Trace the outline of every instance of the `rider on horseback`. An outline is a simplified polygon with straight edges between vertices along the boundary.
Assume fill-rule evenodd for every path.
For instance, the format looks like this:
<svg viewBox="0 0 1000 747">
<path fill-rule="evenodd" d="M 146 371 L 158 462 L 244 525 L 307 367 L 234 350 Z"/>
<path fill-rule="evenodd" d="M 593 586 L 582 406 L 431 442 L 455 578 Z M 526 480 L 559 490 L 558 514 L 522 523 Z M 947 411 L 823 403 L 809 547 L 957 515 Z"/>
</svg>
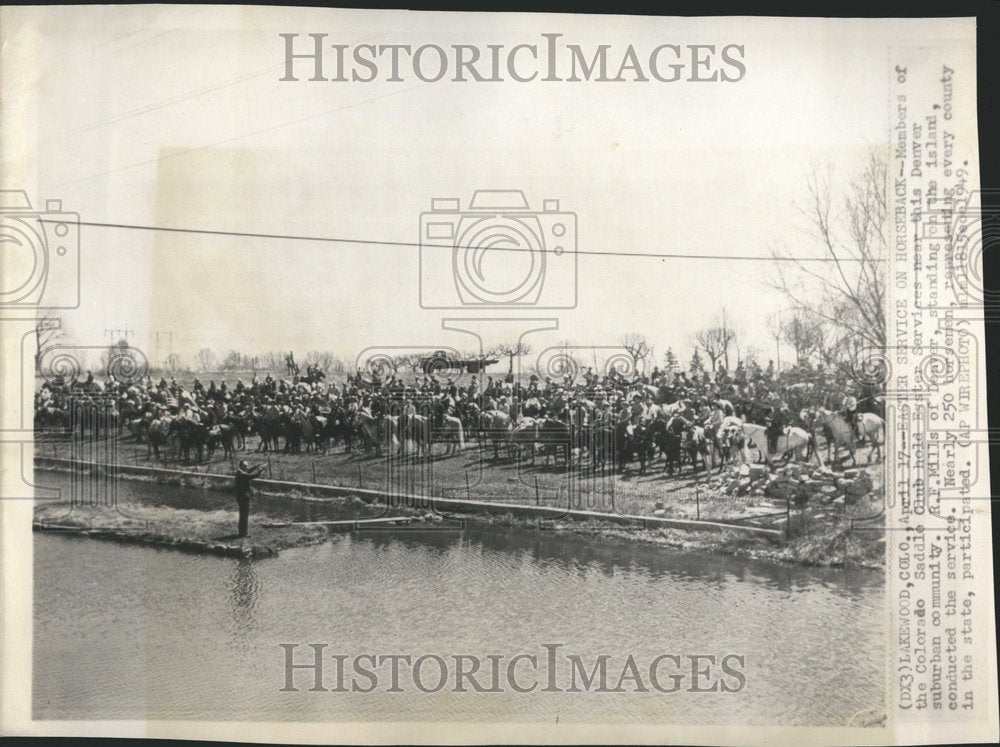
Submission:
<svg viewBox="0 0 1000 747">
<path fill-rule="evenodd" d="M 857 441 L 864 443 L 864 434 L 861 425 L 861 418 L 857 408 L 858 402 L 854 396 L 849 395 L 844 397 L 842 408 L 840 413 L 844 419 L 851 427 Z"/>
<path fill-rule="evenodd" d="M 783 433 L 785 428 L 788 423 L 789 412 L 787 404 L 781 403 L 782 404 L 773 406 L 767 421 L 766 432 L 769 453 L 775 453 L 778 449 L 778 439 Z"/>
</svg>

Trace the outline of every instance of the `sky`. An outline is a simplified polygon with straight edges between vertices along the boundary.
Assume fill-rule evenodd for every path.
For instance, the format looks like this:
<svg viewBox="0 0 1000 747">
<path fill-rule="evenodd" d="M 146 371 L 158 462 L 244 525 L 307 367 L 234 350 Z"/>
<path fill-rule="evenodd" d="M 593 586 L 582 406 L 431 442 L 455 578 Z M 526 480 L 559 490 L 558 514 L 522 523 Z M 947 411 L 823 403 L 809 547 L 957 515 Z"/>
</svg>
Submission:
<svg viewBox="0 0 1000 747">
<path fill-rule="evenodd" d="M 814 169 L 831 167 L 839 180 L 861 166 L 868 148 L 885 146 L 889 130 L 885 46 L 902 25 L 952 23 L 943 19 L 886 22 L 879 33 L 854 21 L 805 20 L 791 27 L 760 19 L 734 19 L 725 37 L 698 19 L 563 16 L 341 11 L 281 8 L 99 7 L 33 9 L 44 21 L 19 28 L 16 10 L 7 16 L 5 68 L 16 75 L 19 60 L 31 59 L 38 78 L 15 88 L 3 114 L 4 132 L 17 132 L 2 152 L 6 187 L 17 182 L 37 204 L 54 197 L 80 216 L 81 306 L 62 317 L 68 342 L 103 345 L 109 330 L 126 328 L 155 364 L 172 350 L 190 363 L 202 346 L 217 351 L 330 350 L 350 363 L 367 350 L 475 348 L 476 337 L 443 328 L 445 318 L 471 318 L 485 345 L 514 339 L 531 326 L 558 326 L 529 337 L 536 354 L 561 341 L 612 348 L 630 331 L 647 335 L 659 360 L 668 346 L 687 359 L 695 331 L 718 322 L 721 314 L 766 360 L 775 347 L 763 320 L 785 305 L 769 284 L 774 246 L 809 257 L 819 249 L 798 207 L 806 200 L 805 180 Z M 692 83 L 340 82 L 283 81 L 283 33 L 328 33 L 332 43 L 536 44 L 549 31 L 581 45 L 742 44 L 748 73 L 737 83 Z M 574 309 L 430 309 L 419 293 L 455 293 L 449 249 L 420 251 L 421 219 L 436 198 L 458 198 L 463 211 L 476 190 L 522 190 L 533 211 L 550 199 L 576 218 L 562 259 L 548 253 L 543 288 L 544 298 L 577 297 Z M 525 271 L 528 255 L 493 251 L 485 253 L 485 272 L 509 278 Z"/>
</svg>

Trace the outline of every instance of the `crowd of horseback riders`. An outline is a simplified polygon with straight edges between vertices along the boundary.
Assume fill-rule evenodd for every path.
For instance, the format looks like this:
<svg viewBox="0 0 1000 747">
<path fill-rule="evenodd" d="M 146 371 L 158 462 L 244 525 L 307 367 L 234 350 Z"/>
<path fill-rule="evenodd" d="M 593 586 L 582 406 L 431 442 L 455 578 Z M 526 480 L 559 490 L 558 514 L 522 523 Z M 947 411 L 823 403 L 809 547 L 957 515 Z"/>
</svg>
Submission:
<svg viewBox="0 0 1000 747">
<path fill-rule="evenodd" d="M 356 371 L 340 382 L 328 381 L 320 367 L 309 366 L 304 376 L 290 366 L 287 380 L 254 374 L 249 382 L 194 382 L 186 388 L 172 378 L 96 381 L 89 372 L 85 380 L 47 380 L 35 396 L 36 429 L 49 430 L 90 429 L 94 435 L 130 433 L 147 446 L 151 456 L 202 460 L 220 448 L 226 456 L 248 447 L 247 437 L 257 436 L 257 451 L 325 454 L 342 445 L 345 452 L 429 457 L 435 444 L 444 444 L 446 454 L 454 454 L 471 444 L 492 445 L 494 459 L 517 459 L 523 453 L 561 456 L 568 470 L 574 454 L 594 467 L 620 469 L 638 460 L 641 472 L 662 454 L 669 475 L 688 460 L 695 470 L 746 457 L 753 448 L 765 459 L 814 454 L 815 433 L 825 431 L 828 443 L 845 445 L 852 457 L 857 439 L 878 440 L 865 420 L 880 424 L 881 395 L 877 385 L 854 381 L 837 370 L 803 364 L 777 374 L 772 363 L 765 369 L 740 363 L 731 375 L 721 364 L 716 371 L 691 374 L 655 369 L 648 375 L 624 376 L 615 369 L 599 374 L 590 368 L 555 377 L 476 376 L 416 375 L 409 381 L 378 369 Z"/>
</svg>

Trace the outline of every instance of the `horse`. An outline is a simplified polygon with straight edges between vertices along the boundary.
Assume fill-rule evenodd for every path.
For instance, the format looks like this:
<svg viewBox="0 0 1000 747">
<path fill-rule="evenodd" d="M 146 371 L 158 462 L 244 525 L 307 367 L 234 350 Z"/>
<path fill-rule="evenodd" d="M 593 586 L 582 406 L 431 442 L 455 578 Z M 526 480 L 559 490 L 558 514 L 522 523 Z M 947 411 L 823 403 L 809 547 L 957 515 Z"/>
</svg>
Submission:
<svg viewBox="0 0 1000 747">
<path fill-rule="evenodd" d="M 545 418 L 538 421 L 536 441 L 542 445 L 542 450 L 546 457 L 546 467 L 549 463 L 549 456 L 553 454 L 553 459 L 561 450 L 564 463 L 568 470 L 570 463 L 570 455 L 572 444 L 572 434 L 569 424 L 560 420 L 552 418 Z"/>
<path fill-rule="evenodd" d="M 645 470 L 648 453 L 645 441 L 646 424 L 641 420 L 634 424 L 626 420 L 618 423 L 615 428 L 616 461 L 618 469 L 623 470 L 635 455 L 639 458 L 640 465 L 640 474 L 645 474 Z"/>
<path fill-rule="evenodd" d="M 367 451 L 374 449 L 377 456 L 381 456 L 382 450 L 382 423 L 369 413 L 365 411 L 360 411 L 355 416 L 351 427 L 355 429 L 362 439 L 363 448 Z"/>
<path fill-rule="evenodd" d="M 231 458 L 233 450 L 233 427 L 227 424 L 219 424 L 209 429 L 208 434 L 207 446 L 209 459 L 211 459 L 217 447 L 222 446 L 225 458 Z"/>
<path fill-rule="evenodd" d="M 528 446 L 531 451 L 532 463 L 534 463 L 535 453 L 534 448 L 537 436 L 537 423 L 535 418 L 529 417 L 523 417 L 513 428 L 510 435 L 510 439 L 513 444 L 516 451 L 517 458 L 521 459 L 521 446 Z"/>
<path fill-rule="evenodd" d="M 435 440 L 439 440 L 446 445 L 445 456 L 450 456 L 458 453 L 465 448 L 464 426 L 460 418 L 447 414 L 443 408 L 438 408 L 436 426 L 434 434 Z"/>
<path fill-rule="evenodd" d="M 393 446 L 397 446 L 397 451 L 399 455 L 405 454 L 405 446 L 407 437 L 406 430 L 406 422 L 404 416 L 386 413 L 381 416 L 378 422 L 380 439 L 390 453 Z"/>
<path fill-rule="evenodd" d="M 270 418 L 266 416 L 258 416 L 254 419 L 252 430 L 259 436 L 260 440 L 256 451 L 272 451 L 277 452 L 279 449 L 279 437 L 283 431 L 281 424 L 277 418 Z"/>
<path fill-rule="evenodd" d="M 404 453 L 406 439 L 413 440 L 415 451 L 414 458 L 419 458 L 422 452 L 424 456 L 430 456 L 432 440 L 431 425 L 432 421 L 426 415 L 417 414 L 400 416 L 399 425 L 400 454 Z"/>
<path fill-rule="evenodd" d="M 35 415 L 34 426 L 36 433 L 40 434 L 46 431 L 53 431 L 57 433 L 68 434 L 70 427 L 70 416 L 67 410 L 54 407 L 46 407 L 37 411 Z"/>
<path fill-rule="evenodd" d="M 855 450 L 855 429 L 838 413 L 822 408 L 816 408 L 814 412 L 815 423 L 829 428 L 833 436 L 834 447 L 843 446 L 847 448 L 852 460 L 852 464 L 857 465 Z M 881 445 L 884 441 L 884 420 L 876 414 L 867 412 L 858 414 L 858 418 L 864 438 L 872 443 L 872 449 L 869 453 L 869 464 L 872 460 L 873 452 L 877 450 L 880 461 L 882 457 Z M 883 439 L 877 438 L 881 430 Z"/>
<path fill-rule="evenodd" d="M 562 449 L 564 454 L 564 462 L 568 466 L 571 441 L 571 433 L 568 425 L 561 421 L 549 418 L 537 418 L 525 417 L 516 425 L 511 433 L 511 440 L 517 448 L 520 457 L 520 446 L 529 446 L 531 455 L 531 463 L 535 464 L 536 445 L 541 444 L 546 457 L 546 465 L 548 465 L 550 455 Z"/>
<path fill-rule="evenodd" d="M 600 465 L 603 471 L 609 455 L 611 456 L 613 469 L 617 459 L 616 439 L 616 427 L 610 423 L 594 423 L 590 428 L 589 435 L 589 450 L 591 457 L 591 466 L 594 471 Z"/>
<path fill-rule="evenodd" d="M 241 414 L 238 415 L 230 413 L 222 420 L 222 424 L 229 425 L 232 431 L 235 448 L 242 450 L 246 448 L 246 436 L 250 430 L 250 427 L 246 417 Z"/>
<path fill-rule="evenodd" d="M 172 421 L 170 425 L 171 430 L 177 434 L 181 458 L 186 462 L 190 461 L 190 452 L 192 448 L 196 449 L 197 463 L 203 461 L 205 449 L 209 440 L 209 431 L 205 425 L 183 418 L 177 418 Z"/>
<path fill-rule="evenodd" d="M 713 448 L 713 454 L 712 458 L 713 464 L 718 460 L 718 472 L 721 472 L 725 464 L 731 460 L 735 461 L 744 450 L 745 440 L 741 426 L 743 421 L 734 416 L 726 416 L 720 423 L 713 427 L 705 429 L 705 434 Z"/>
<path fill-rule="evenodd" d="M 654 418 L 645 429 L 643 447 L 649 457 L 655 462 L 655 451 L 657 447 L 664 456 L 664 471 L 672 477 L 675 467 L 680 470 L 681 456 L 682 433 L 673 427 L 674 419 L 668 420 L 660 418 Z"/>
<path fill-rule="evenodd" d="M 701 460 L 706 472 L 710 469 L 709 459 L 711 451 L 711 443 L 705 433 L 705 428 L 694 423 L 688 423 L 685 428 L 686 439 L 684 444 L 691 460 L 693 471 L 696 474 L 698 470 L 698 456 L 701 455 Z"/>
<path fill-rule="evenodd" d="M 489 410 L 482 413 L 480 420 L 480 433 L 492 443 L 494 452 L 494 461 L 499 460 L 499 450 L 501 446 L 509 450 L 513 447 L 512 436 L 514 425 L 509 415 L 501 410 Z"/>
<path fill-rule="evenodd" d="M 786 460 L 791 455 L 798 457 L 802 456 L 802 450 L 806 449 L 805 458 L 806 462 L 815 454 L 820 465 L 824 464 L 822 458 L 815 446 L 815 439 L 813 435 L 804 429 L 796 427 L 787 427 L 777 440 L 777 448 L 774 454 L 779 455 L 784 455 Z M 744 422 L 742 428 L 745 439 L 756 447 L 769 466 L 773 466 L 772 456 L 768 449 L 768 440 L 765 426 Z"/>
<path fill-rule="evenodd" d="M 168 446 L 169 439 L 173 433 L 172 424 L 173 419 L 169 417 L 161 417 L 148 422 L 143 421 L 140 432 L 143 439 L 147 446 L 147 460 L 152 453 L 157 461 L 161 461 L 160 450 L 160 446 Z"/>
<path fill-rule="evenodd" d="M 338 441 L 343 440 L 345 447 L 345 453 L 351 453 L 355 438 L 360 435 L 355 423 L 355 418 L 353 414 L 343 407 L 336 405 L 330 410 L 324 435 L 328 438 L 332 446 Z"/>
</svg>

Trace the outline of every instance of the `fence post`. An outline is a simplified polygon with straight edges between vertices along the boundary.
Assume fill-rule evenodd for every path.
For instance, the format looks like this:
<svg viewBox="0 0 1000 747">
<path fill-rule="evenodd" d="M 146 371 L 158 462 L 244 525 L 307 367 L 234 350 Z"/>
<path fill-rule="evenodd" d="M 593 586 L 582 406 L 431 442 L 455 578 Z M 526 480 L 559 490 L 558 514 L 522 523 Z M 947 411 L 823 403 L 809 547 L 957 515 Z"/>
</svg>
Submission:
<svg viewBox="0 0 1000 747">
<path fill-rule="evenodd" d="M 311 461 L 313 481 L 314 484 L 317 484 L 317 479 L 316 470 L 315 459 L 312 459 Z"/>
<path fill-rule="evenodd" d="M 534 485 L 535 491 L 536 505 L 540 505 L 540 497 L 537 474 L 534 477 Z"/>
<path fill-rule="evenodd" d="M 272 467 L 270 458 L 270 454 L 268 452 L 267 456 L 267 460 L 268 468 L 269 479 L 273 479 Z"/>
<path fill-rule="evenodd" d="M 465 472 L 465 477 L 467 492 L 467 500 L 471 500 L 471 494 L 469 474 L 467 469 Z"/>
<path fill-rule="evenodd" d="M 696 485 L 696 519 L 700 521 L 700 489 Z"/>
<path fill-rule="evenodd" d="M 790 497 L 786 494 L 786 526 L 785 530 L 786 538 L 790 537 Z"/>
<path fill-rule="evenodd" d="M 616 481 L 612 480 L 611 485 L 611 507 L 612 513 L 616 513 L 616 489 L 615 482 Z"/>
<path fill-rule="evenodd" d="M 364 487 L 363 470 L 361 465 L 359 463 L 358 467 L 359 487 L 363 489 Z"/>
</svg>

